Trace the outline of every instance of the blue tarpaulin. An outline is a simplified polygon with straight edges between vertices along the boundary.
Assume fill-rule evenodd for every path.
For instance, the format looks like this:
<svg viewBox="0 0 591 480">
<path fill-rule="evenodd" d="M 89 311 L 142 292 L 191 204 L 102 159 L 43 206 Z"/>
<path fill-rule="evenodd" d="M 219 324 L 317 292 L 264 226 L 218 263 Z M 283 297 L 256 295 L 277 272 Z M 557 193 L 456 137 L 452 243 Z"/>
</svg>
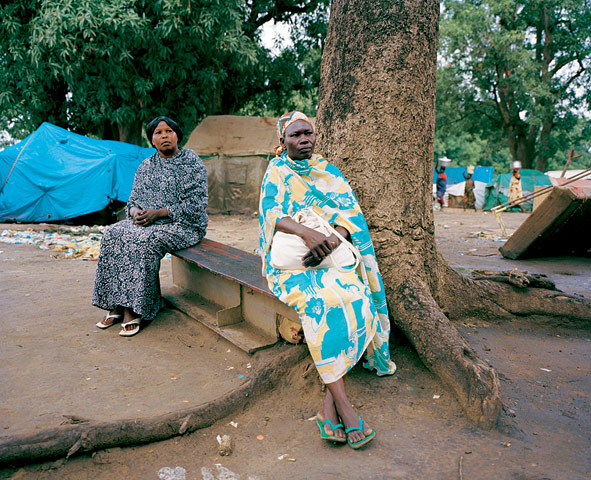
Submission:
<svg viewBox="0 0 591 480">
<path fill-rule="evenodd" d="M 43 123 L 36 131 L 17 144 L 0 151 L 0 186 L 4 185 L 0 198 L 0 221 L 34 222 L 63 220 L 98 211 L 106 207 L 111 199 L 126 202 L 130 193 L 135 173 L 140 163 L 156 150 L 115 141 L 98 140 L 73 133 L 48 123 Z"/>
<path fill-rule="evenodd" d="M 444 198 L 445 206 L 453 206 L 458 207 L 463 206 L 463 198 L 465 189 L 465 179 L 462 173 L 467 172 L 467 167 L 447 167 L 445 171 L 447 176 L 446 191 Z M 484 204 L 486 185 L 492 180 L 494 172 L 493 167 L 475 166 L 472 176 L 474 183 L 475 205 L 476 209 L 481 209 Z M 435 195 L 436 187 L 437 172 L 433 170 L 433 195 Z M 449 202 L 449 196 L 457 197 L 462 203 L 457 203 Z"/>
<path fill-rule="evenodd" d="M 447 186 L 460 183 L 465 182 L 465 178 L 463 176 L 463 172 L 466 172 L 466 167 L 447 167 L 445 171 L 447 178 Z M 475 166 L 474 172 L 472 175 L 472 179 L 487 184 L 493 179 L 494 173 L 493 167 Z M 438 173 L 433 169 L 433 183 L 436 183 Z"/>
</svg>

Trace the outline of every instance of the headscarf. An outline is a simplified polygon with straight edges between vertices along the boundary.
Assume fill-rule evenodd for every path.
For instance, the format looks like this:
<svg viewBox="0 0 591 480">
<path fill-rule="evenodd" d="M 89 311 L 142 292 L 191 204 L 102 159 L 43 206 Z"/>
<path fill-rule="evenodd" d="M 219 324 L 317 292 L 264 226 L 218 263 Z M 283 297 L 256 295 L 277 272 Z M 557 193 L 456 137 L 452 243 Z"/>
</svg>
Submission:
<svg viewBox="0 0 591 480">
<path fill-rule="evenodd" d="M 288 126 L 292 124 L 298 120 L 302 120 L 308 123 L 313 127 L 311 120 L 303 113 L 298 111 L 294 111 L 283 114 L 279 119 L 277 126 L 277 133 L 280 140 L 284 138 L 285 132 Z"/>
<path fill-rule="evenodd" d="M 149 123 L 146 128 L 146 134 L 148 139 L 153 146 L 152 140 L 153 134 L 159 123 L 163 121 L 177 134 L 178 140 L 179 145 L 183 138 L 183 133 L 180 127 L 177 122 L 166 116 L 158 116 Z"/>
<path fill-rule="evenodd" d="M 312 122 L 304 113 L 297 111 L 294 111 L 283 114 L 279 119 L 277 125 L 277 134 L 280 141 L 284 138 L 285 132 L 288 126 L 289 126 L 298 120 L 302 120 L 308 123 L 313 128 Z M 275 153 L 278 157 L 284 150 L 286 148 L 280 145 L 275 148 Z"/>
</svg>

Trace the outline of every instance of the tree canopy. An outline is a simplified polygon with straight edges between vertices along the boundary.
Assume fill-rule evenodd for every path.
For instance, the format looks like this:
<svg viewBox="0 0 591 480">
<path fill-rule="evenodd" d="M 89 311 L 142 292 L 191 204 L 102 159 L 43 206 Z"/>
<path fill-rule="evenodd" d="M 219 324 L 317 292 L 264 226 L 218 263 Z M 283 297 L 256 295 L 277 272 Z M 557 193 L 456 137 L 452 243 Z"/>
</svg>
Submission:
<svg viewBox="0 0 591 480">
<path fill-rule="evenodd" d="M 141 144 L 141 125 L 158 114 L 172 115 L 189 131 L 207 114 L 233 114 L 275 116 L 295 108 L 314 116 L 317 106 L 321 57 L 327 29 L 330 0 L 157 0 L 6 0 L 0 7 L 0 130 L 9 130 L 14 138 L 23 138 L 45 120 L 76 132 Z M 591 0 L 442 0 L 437 88 L 435 155 L 451 157 L 456 165 L 480 164 L 508 171 L 510 160 L 520 160 L 525 168 L 562 169 L 570 148 L 582 155 L 571 167 L 591 166 L 590 88 L 591 40 Z M 275 56 L 261 44 L 261 26 L 272 20 L 290 24 L 292 41 Z"/>
<path fill-rule="evenodd" d="M 28 133 L 45 120 L 81 133 L 136 143 L 141 143 L 141 125 L 156 115 L 169 114 L 190 129 L 207 113 L 234 113 L 253 96 L 277 84 L 285 91 L 298 87 L 293 75 L 285 75 L 283 83 L 275 80 L 282 71 L 293 71 L 281 64 L 296 61 L 300 46 L 283 58 L 275 59 L 260 45 L 257 28 L 270 19 L 283 19 L 327 5 L 327 0 L 286 0 L 278 3 L 268 0 L 227 0 L 220 2 L 205 0 L 8 0 L 0 9 L 0 107 L 3 123 L 17 136 Z M 318 88 L 312 77 L 302 88 Z"/>
<path fill-rule="evenodd" d="M 295 110 L 303 111 L 311 116 L 315 114 L 318 100 L 318 88 L 320 77 L 320 64 L 328 22 L 328 0 L 322 0 L 315 10 L 303 15 L 292 17 L 289 23 L 291 27 L 291 45 L 282 48 L 281 52 L 276 56 L 269 56 L 258 65 L 263 67 L 260 76 L 260 83 L 251 90 L 252 94 L 241 106 L 239 113 L 249 115 L 278 116 L 286 111 Z"/>
<path fill-rule="evenodd" d="M 521 161 L 523 167 L 544 171 L 551 159 L 563 159 L 569 147 L 587 151 L 591 142 L 584 112 L 589 112 L 588 84 L 591 79 L 591 3 L 587 0 L 443 0 L 438 71 L 437 126 L 440 151 L 467 156 L 488 164 L 507 164 L 511 159 Z M 464 139 L 461 152 L 453 152 L 459 139 Z M 563 164 L 550 163 L 555 168 L 562 168 Z"/>
</svg>

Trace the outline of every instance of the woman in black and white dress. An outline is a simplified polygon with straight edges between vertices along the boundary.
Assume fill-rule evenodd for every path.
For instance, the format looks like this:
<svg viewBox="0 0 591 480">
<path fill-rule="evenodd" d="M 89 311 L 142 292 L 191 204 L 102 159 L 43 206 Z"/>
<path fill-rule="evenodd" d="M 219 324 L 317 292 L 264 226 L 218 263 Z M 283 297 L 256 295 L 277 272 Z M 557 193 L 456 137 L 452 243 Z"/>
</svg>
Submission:
<svg viewBox="0 0 591 480">
<path fill-rule="evenodd" d="M 202 161 L 193 151 L 178 147 L 183 135 L 177 123 L 167 117 L 156 117 L 147 127 L 146 134 L 157 151 L 141 163 L 136 173 L 127 208 L 127 219 L 106 228 L 102 239 L 92 298 L 92 304 L 109 312 L 96 326 L 105 329 L 122 320 L 121 336 L 132 336 L 139 332 L 141 321 L 152 321 L 160 308 L 159 268 L 162 257 L 168 252 L 188 247 L 200 241 L 205 235 L 208 219 L 206 212 L 207 200 L 207 173 Z"/>
</svg>

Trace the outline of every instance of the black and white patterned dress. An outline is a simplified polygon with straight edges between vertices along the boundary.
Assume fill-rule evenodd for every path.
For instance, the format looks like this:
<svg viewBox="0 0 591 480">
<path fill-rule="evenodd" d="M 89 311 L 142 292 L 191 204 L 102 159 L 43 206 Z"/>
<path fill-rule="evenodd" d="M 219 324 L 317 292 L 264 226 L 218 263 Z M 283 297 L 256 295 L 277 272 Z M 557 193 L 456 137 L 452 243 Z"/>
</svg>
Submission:
<svg viewBox="0 0 591 480">
<path fill-rule="evenodd" d="M 130 218 L 107 227 L 102 237 L 92 300 L 93 305 L 106 310 L 113 310 L 118 306 L 128 307 L 141 316 L 143 320 L 150 321 L 155 317 L 160 307 L 160 294 L 159 271 L 161 258 L 168 252 L 188 247 L 200 241 L 205 235 L 208 219 L 206 212 L 207 202 L 207 173 L 202 161 L 192 150 L 183 149 L 168 160 L 156 153 L 144 160 L 136 172 L 131 193 L 128 202 L 128 209 L 134 206 L 144 209 L 156 209 L 167 208 L 170 219 L 166 219 L 167 223 L 158 222 L 147 227 L 136 226 Z"/>
</svg>

